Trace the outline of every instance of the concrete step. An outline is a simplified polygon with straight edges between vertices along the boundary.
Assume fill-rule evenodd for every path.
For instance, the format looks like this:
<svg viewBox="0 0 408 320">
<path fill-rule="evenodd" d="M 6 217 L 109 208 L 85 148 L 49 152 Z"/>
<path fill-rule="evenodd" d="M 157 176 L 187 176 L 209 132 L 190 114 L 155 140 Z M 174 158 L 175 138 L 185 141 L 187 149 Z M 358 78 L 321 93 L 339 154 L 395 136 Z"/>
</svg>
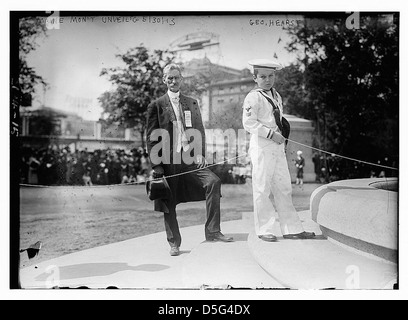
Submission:
<svg viewBox="0 0 408 320">
<path fill-rule="evenodd" d="M 183 282 L 187 287 L 214 288 L 257 289 L 267 289 L 282 288 L 282 285 L 270 277 L 259 265 L 252 256 L 249 250 L 247 242 L 248 236 L 248 228 L 245 221 L 237 221 L 223 224 L 222 230 L 225 235 L 234 237 L 234 242 L 228 243 L 212 242 L 204 242 L 194 248 L 186 258 L 183 263 Z"/>
<path fill-rule="evenodd" d="M 278 228 L 275 233 L 278 237 L 278 242 L 272 243 L 265 242 L 259 239 L 253 231 L 248 238 L 248 243 L 251 253 L 262 268 L 274 279 L 285 287 L 293 289 L 392 289 L 397 280 L 397 265 L 388 261 L 373 257 L 335 242 L 322 236 L 318 225 L 311 220 L 309 210 L 299 213 L 306 231 L 314 231 L 318 236 L 313 240 L 288 240 L 284 239 Z"/>
<path fill-rule="evenodd" d="M 383 186 L 387 181 L 392 186 L 398 183 L 396 178 L 376 179 L 360 179 L 336 181 L 318 188 L 314 191 L 311 197 L 311 205 L 312 219 L 321 226 L 325 235 L 345 244 L 346 245 L 396 263 L 398 258 L 398 192 L 381 189 L 374 186 Z"/>
</svg>

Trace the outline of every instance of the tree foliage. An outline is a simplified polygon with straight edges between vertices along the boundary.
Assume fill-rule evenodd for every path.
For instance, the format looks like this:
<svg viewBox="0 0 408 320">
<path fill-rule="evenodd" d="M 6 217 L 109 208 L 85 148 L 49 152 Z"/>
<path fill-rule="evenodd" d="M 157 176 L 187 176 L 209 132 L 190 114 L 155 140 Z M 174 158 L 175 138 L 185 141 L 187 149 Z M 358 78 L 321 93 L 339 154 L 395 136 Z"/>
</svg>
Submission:
<svg viewBox="0 0 408 320">
<path fill-rule="evenodd" d="M 36 49 L 38 45 L 36 41 L 38 38 L 46 36 L 46 25 L 41 17 L 23 17 L 19 19 L 19 84 L 22 95 L 32 94 L 34 93 L 36 85 L 41 84 L 46 87 L 48 85 L 43 78 L 36 73 L 35 69 L 29 66 L 27 62 L 27 57 L 30 52 Z"/>
<path fill-rule="evenodd" d="M 309 112 L 309 111 L 305 106 L 305 99 L 307 95 L 304 84 L 305 80 L 304 78 L 305 74 L 301 70 L 300 65 L 292 64 L 282 70 L 277 72 L 277 78 L 275 83 L 275 87 L 278 91 L 282 97 L 285 108 L 284 112 L 288 114 L 296 115 L 310 119 L 313 119 L 314 113 Z"/>
<path fill-rule="evenodd" d="M 204 92 L 206 92 L 211 82 L 211 77 L 203 73 L 199 72 L 198 72 L 193 75 L 185 78 L 184 78 L 181 90 L 184 94 L 192 97 L 201 101 Z"/>
<path fill-rule="evenodd" d="M 100 75 L 107 76 L 113 86 L 112 90 L 104 92 L 99 98 L 107 123 L 115 123 L 130 128 L 134 128 L 143 134 L 146 127 L 146 119 L 147 107 L 154 99 L 158 98 L 166 92 L 167 88 L 163 81 L 163 68 L 168 64 L 174 62 L 174 55 L 168 51 L 156 50 L 150 52 L 145 46 L 141 45 L 130 49 L 126 53 L 115 55 L 124 63 L 122 67 L 103 69 Z M 196 74 L 185 79 L 182 86 L 181 90 L 184 94 L 192 96 L 199 99 L 209 84 L 209 79 L 204 75 L 200 74 Z"/>
<path fill-rule="evenodd" d="M 99 101 L 104 111 L 107 122 L 119 124 L 129 128 L 134 128 L 143 133 L 146 126 L 146 117 L 147 107 L 152 100 L 165 93 L 166 88 L 162 81 L 163 71 L 163 67 L 172 61 L 172 55 L 165 51 L 159 50 L 155 50 L 151 53 L 148 49 L 141 45 L 141 46 L 129 49 L 126 53 L 116 55 L 122 62 L 124 66 L 106 69 L 105 67 L 101 72 L 100 76 L 107 76 L 114 88 L 110 91 L 105 92 L 99 97 Z"/>
<path fill-rule="evenodd" d="M 326 149 L 342 154 L 372 160 L 398 156 L 399 64 L 399 37 L 398 25 L 387 19 L 370 16 L 362 16 L 359 29 L 347 29 L 344 19 L 327 20 L 307 18 L 304 24 L 289 31 L 292 39 L 287 48 L 291 52 L 300 53 L 297 62 L 289 68 L 284 82 L 292 93 L 288 92 L 283 96 L 289 95 L 288 108 L 295 113 L 315 121 L 321 135 L 322 144 Z"/>
</svg>

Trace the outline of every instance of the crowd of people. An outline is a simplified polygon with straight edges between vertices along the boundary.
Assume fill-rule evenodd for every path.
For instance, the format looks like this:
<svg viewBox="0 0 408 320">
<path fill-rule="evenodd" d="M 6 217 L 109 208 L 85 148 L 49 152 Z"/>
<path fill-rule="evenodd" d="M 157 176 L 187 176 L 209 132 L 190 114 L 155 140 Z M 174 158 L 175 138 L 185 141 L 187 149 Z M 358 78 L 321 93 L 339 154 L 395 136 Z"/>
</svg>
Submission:
<svg viewBox="0 0 408 320">
<path fill-rule="evenodd" d="M 77 150 L 73 151 L 68 147 L 61 148 L 55 145 L 51 145 L 46 148 L 36 149 L 29 147 L 22 148 L 21 156 L 21 183 L 37 185 L 102 185 L 132 183 L 144 183 L 151 173 L 151 167 L 147 153 L 141 148 L 128 151 L 107 149 L 90 151 L 86 149 L 81 151 Z M 355 162 L 346 161 L 336 157 L 314 154 L 312 159 L 316 176 L 316 182 L 325 183 L 343 179 L 348 179 L 376 177 L 390 177 L 395 175 L 394 171 L 374 167 Z M 246 178 L 251 176 L 251 165 L 224 165 L 211 168 L 221 179 L 223 183 L 242 184 L 246 183 Z M 397 165 L 387 158 L 378 161 L 378 164 L 393 166 Z"/>
<path fill-rule="evenodd" d="M 144 182 L 149 175 L 151 168 L 146 152 L 142 148 L 134 149 L 128 151 L 107 149 L 90 151 L 86 150 L 72 150 L 68 147 L 61 148 L 56 145 L 50 145 L 46 148 L 38 149 L 27 147 L 21 149 L 21 183 L 37 185 L 101 185 L 120 184 L 138 182 Z"/>
<path fill-rule="evenodd" d="M 334 155 L 324 155 L 315 153 L 312 159 L 316 176 L 316 182 L 324 183 L 328 183 L 333 181 L 349 179 L 370 178 L 374 178 L 395 177 L 398 175 L 398 171 L 390 168 L 398 168 L 398 161 L 389 157 L 380 158 L 375 161 L 369 161 L 369 162 L 377 165 L 371 165 L 371 164 L 342 158 Z"/>
</svg>

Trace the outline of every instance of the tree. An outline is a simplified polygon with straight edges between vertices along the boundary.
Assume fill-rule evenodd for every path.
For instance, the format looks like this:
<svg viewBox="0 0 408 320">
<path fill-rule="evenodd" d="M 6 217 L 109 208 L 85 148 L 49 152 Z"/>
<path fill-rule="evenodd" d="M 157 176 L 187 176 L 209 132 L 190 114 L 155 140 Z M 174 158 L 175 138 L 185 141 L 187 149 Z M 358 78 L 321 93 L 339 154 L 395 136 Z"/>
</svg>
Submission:
<svg viewBox="0 0 408 320">
<path fill-rule="evenodd" d="M 344 17 L 330 20 L 325 19 L 305 18 L 305 24 L 289 31 L 293 38 L 287 47 L 288 51 L 301 53 L 295 66 L 300 70 L 301 76 L 295 79 L 293 87 L 304 93 L 301 100 L 296 96 L 288 102 L 298 103 L 299 107 L 293 105 L 289 106 L 306 117 L 315 121 L 322 134 L 323 146 L 326 150 L 370 161 L 376 161 L 385 157 L 398 158 L 398 108 L 399 94 L 398 85 L 399 69 L 398 52 L 399 46 L 398 25 L 392 21 L 380 16 L 361 16 L 360 29 L 352 30 L 347 29 Z"/>
<path fill-rule="evenodd" d="M 27 62 L 27 57 L 30 52 L 36 49 L 38 45 L 36 41 L 39 37 L 46 36 L 46 25 L 43 18 L 38 17 L 23 17 L 19 19 L 19 79 L 18 81 L 23 100 L 22 101 L 23 105 L 31 105 L 31 96 L 35 91 L 35 85 L 41 84 L 46 87 L 48 85 L 43 78 L 36 73 L 35 69 L 29 66 Z"/>
<path fill-rule="evenodd" d="M 108 76 L 109 81 L 113 84 L 113 90 L 104 92 L 98 99 L 104 111 L 104 115 L 108 124 L 113 123 L 138 130 L 143 138 L 146 127 L 147 106 L 155 99 L 164 94 L 168 90 L 163 81 L 163 68 L 168 64 L 174 62 L 174 55 L 168 51 L 156 50 L 152 52 L 142 45 L 130 49 L 124 54 L 115 55 L 124 63 L 124 67 L 119 67 L 106 69 L 102 69 L 100 76 Z M 184 94 L 200 99 L 202 94 L 207 88 L 210 81 L 205 75 L 198 73 L 185 79 L 181 89 Z"/>
<path fill-rule="evenodd" d="M 305 89 L 304 81 L 304 74 L 301 70 L 299 64 L 292 64 L 282 70 L 277 72 L 277 78 L 275 87 L 282 97 L 284 106 L 285 106 L 284 113 L 290 114 L 307 118 L 313 118 L 313 112 L 306 108 L 307 102 L 307 93 Z"/>
<path fill-rule="evenodd" d="M 38 112 L 30 117 L 30 130 L 29 128 L 30 135 L 35 135 L 45 136 L 56 135 L 60 134 L 60 127 L 57 125 L 58 121 L 56 120 L 57 114 L 51 109 L 42 109 Z"/>
<path fill-rule="evenodd" d="M 202 97 L 204 92 L 207 91 L 209 86 L 211 82 L 211 77 L 205 74 L 200 72 L 195 72 L 194 75 L 184 78 L 181 90 L 184 94 L 192 97 L 199 100 L 201 102 Z"/>
<path fill-rule="evenodd" d="M 166 88 L 162 81 L 163 71 L 164 66 L 172 61 L 173 57 L 168 51 L 155 50 L 151 53 L 142 45 L 138 47 L 129 49 L 126 53 L 115 55 L 124 63 L 124 67 L 109 68 L 109 69 L 104 68 L 101 72 L 100 76 L 108 76 L 109 81 L 113 84 L 113 90 L 105 92 L 99 97 L 99 101 L 103 109 L 108 123 L 114 123 L 138 130 L 144 136 L 146 125 L 146 119 L 147 107 L 154 98 L 158 97 L 166 92 Z"/>
</svg>

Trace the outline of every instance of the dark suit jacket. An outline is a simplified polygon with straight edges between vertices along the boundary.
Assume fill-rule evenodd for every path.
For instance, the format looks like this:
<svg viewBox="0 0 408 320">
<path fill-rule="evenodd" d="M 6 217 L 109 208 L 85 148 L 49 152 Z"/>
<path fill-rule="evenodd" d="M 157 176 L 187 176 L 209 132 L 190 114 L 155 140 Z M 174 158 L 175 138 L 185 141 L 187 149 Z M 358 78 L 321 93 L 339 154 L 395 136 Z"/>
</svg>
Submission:
<svg viewBox="0 0 408 320">
<path fill-rule="evenodd" d="M 163 146 L 169 146 L 171 159 L 173 155 L 173 151 L 176 147 L 176 141 L 173 140 L 173 122 L 177 120 L 168 94 L 166 94 L 154 101 L 148 106 L 147 113 L 147 149 L 150 156 L 152 149 L 160 141 L 155 141 L 151 138 L 152 134 L 155 129 L 162 129 L 168 131 L 170 141 L 161 142 Z M 189 175 L 183 175 L 178 178 L 178 182 L 176 186 L 177 190 L 171 190 L 175 196 L 172 202 L 175 205 L 183 202 L 198 201 L 205 200 L 205 193 L 203 187 L 196 187 L 191 179 L 189 179 Z M 192 118 L 192 128 L 199 130 L 202 138 L 202 155 L 205 156 L 205 132 L 198 103 L 195 99 L 180 94 L 180 106 L 183 111 L 190 110 Z M 155 200 L 155 211 L 168 212 L 168 201 Z M 170 163 L 163 166 L 166 176 L 173 174 L 175 172 L 174 165 Z M 153 168 L 158 165 L 163 165 L 156 163 L 152 163 Z M 174 185 L 169 181 L 170 186 Z M 194 141 L 191 137 L 190 142 Z"/>
</svg>

